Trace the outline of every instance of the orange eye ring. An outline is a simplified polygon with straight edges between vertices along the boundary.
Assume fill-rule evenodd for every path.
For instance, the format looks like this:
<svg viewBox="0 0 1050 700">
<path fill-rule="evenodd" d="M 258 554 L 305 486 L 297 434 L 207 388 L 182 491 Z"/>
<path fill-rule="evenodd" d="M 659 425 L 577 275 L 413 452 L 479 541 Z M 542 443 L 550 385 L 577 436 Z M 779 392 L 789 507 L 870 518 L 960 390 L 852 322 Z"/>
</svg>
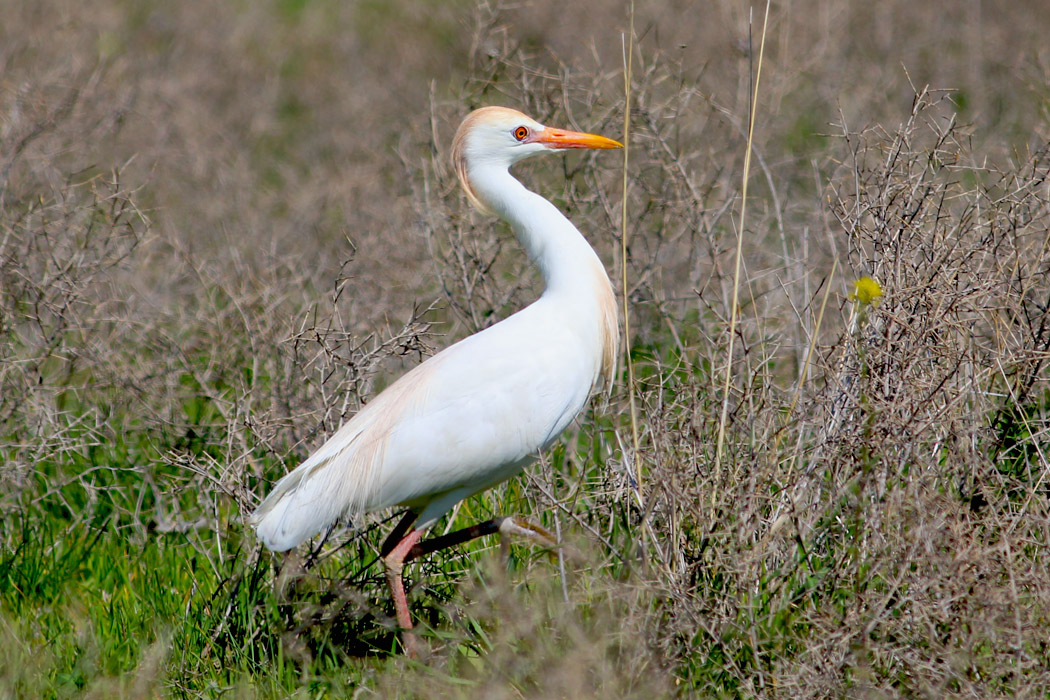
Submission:
<svg viewBox="0 0 1050 700">
<path fill-rule="evenodd" d="M 514 137 L 517 141 L 522 142 L 528 137 L 530 133 L 529 129 L 525 126 L 518 126 L 513 132 Z"/>
</svg>

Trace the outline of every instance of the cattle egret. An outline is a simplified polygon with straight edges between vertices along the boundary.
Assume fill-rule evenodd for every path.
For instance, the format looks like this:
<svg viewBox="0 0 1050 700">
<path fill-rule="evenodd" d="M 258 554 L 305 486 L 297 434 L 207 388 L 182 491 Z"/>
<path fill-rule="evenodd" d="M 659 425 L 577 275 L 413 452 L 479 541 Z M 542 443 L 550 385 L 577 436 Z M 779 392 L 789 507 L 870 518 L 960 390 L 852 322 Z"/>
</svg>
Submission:
<svg viewBox="0 0 1050 700">
<path fill-rule="evenodd" d="M 454 138 L 451 156 L 458 178 L 470 201 L 483 212 L 506 220 L 545 280 L 545 291 L 537 301 L 506 319 L 443 350 L 399 378 L 364 407 L 294 471 L 282 478 L 250 518 L 261 541 L 273 551 L 287 551 L 342 520 L 354 520 L 364 513 L 399 505 L 409 510 L 380 549 L 406 651 L 414 655 L 416 643 L 402 580 L 403 564 L 421 554 L 489 533 L 522 534 L 544 540 L 545 532 L 519 518 L 501 518 L 421 543 L 424 532 L 461 500 L 511 478 L 553 442 L 581 410 L 594 390 L 612 385 L 615 371 L 619 330 L 614 295 L 605 267 L 583 236 L 552 203 L 525 188 L 508 170 L 518 161 L 537 154 L 568 149 L 622 149 L 621 143 L 601 136 L 549 128 L 513 109 L 486 106 L 467 115 Z"/>
</svg>

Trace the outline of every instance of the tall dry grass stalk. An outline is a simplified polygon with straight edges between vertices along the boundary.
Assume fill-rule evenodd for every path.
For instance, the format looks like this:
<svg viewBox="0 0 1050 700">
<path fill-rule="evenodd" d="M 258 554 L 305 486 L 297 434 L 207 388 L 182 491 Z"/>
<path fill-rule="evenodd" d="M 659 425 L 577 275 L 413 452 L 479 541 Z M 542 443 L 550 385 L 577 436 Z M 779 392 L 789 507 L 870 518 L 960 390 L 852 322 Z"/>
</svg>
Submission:
<svg viewBox="0 0 1050 700">
<path fill-rule="evenodd" d="M 747 207 L 747 198 L 758 96 L 764 54 L 766 34 L 768 27 L 770 2 L 767 0 L 759 49 L 758 61 L 755 70 L 748 111 L 747 128 L 747 138 L 742 177 L 740 219 L 737 226 L 737 243 L 734 261 L 734 269 L 727 348 L 725 378 L 723 385 L 723 399 L 715 453 L 715 470 L 720 469 L 725 439 L 725 430 L 730 400 L 730 387 L 732 379 L 734 362 L 733 354 L 738 313 L 740 280 Z M 749 56 L 751 52 L 750 39 L 750 31 L 751 23 L 749 19 Z"/>
<path fill-rule="evenodd" d="M 620 253 L 622 308 L 624 323 L 623 339 L 625 364 L 627 370 L 626 389 L 628 399 L 632 453 L 630 459 L 631 467 L 634 475 L 640 508 L 645 509 L 645 490 L 642 466 L 639 460 L 640 450 L 637 407 L 635 398 L 636 384 L 631 345 L 630 308 L 628 294 L 627 260 L 628 246 L 628 198 L 631 108 L 631 91 L 634 45 L 634 4 L 632 0 L 629 10 L 629 25 L 628 34 L 624 41 L 624 111 L 623 134 L 623 161 L 621 189 Z"/>
</svg>

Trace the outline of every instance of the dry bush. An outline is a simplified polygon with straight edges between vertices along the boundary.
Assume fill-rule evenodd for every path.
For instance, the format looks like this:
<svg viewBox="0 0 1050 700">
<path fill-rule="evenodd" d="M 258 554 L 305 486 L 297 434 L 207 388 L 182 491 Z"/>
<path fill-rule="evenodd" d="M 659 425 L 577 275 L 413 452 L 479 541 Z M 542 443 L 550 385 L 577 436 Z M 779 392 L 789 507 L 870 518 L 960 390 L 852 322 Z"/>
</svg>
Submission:
<svg viewBox="0 0 1050 700">
<path fill-rule="evenodd" d="M 721 475 L 710 470 L 713 424 L 687 396 L 713 394 L 711 385 L 693 378 L 667 396 L 668 381 L 647 394 L 654 449 L 657 531 L 674 535 L 658 552 L 672 574 L 654 579 L 672 598 L 674 645 L 700 669 L 717 658 L 743 695 L 822 697 L 848 692 L 996 695 L 1022 693 L 1046 684 L 1045 614 L 1050 595 L 1043 552 L 1048 527 L 1045 479 L 1047 296 L 1046 278 L 1048 206 L 1046 147 L 1000 171 L 978 161 L 944 96 L 922 91 L 899 129 L 844 132 L 842 142 L 848 156 L 831 176 L 829 190 L 842 230 L 838 237 L 854 279 L 867 272 L 878 276 L 886 295 L 873 307 L 844 299 L 840 320 L 825 318 L 814 368 L 793 415 L 788 395 L 755 376 L 733 397 L 732 460 Z M 775 342 L 751 351 L 775 359 Z"/>
<path fill-rule="evenodd" d="M 30 86 L 4 96 L 0 109 L 7 116 L 0 142 L 0 330 L 0 421 L 5 439 L 4 462 L 0 470 L 0 513 L 16 503 L 35 464 L 65 453 L 60 459 L 71 459 L 110 434 L 105 425 L 111 416 L 105 405 L 122 401 L 118 397 L 130 387 L 111 361 L 122 351 L 121 326 L 128 308 L 115 292 L 115 280 L 151 237 L 149 219 L 139 210 L 118 169 L 107 173 L 63 172 L 40 152 L 71 132 L 92 133 L 108 116 L 92 112 L 99 99 L 94 93 L 98 75 L 73 75 L 74 85 L 63 88 Z"/>
<path fill-rule="evenodd" d="M 400 198 L 378 196 L 394 178 L 375 156 L 374 139 L 390 144 L 394 124 L 381 115 L 405 108 L 400 95 L 420 90 L 388 91 L 380 102 L 368 85 L 311 80 L 334 63 L 363 66 L 368 49 L 365 33 L 342 34 L 333 27 L 363 22 L 354 8 L 310 7 L 289 18 L 264 10 L 191 5 L 129 9 L 103 4 L 85 18 L 74 4 L 59 1 L 10 7 L 4 30 L 0 198 L 3 207 L 5 332 L 5 417 L 12 437 L 50 420 L 57 439 L 30 442 L 33 454 L 6 460 L 6 475 L 21 480 L 30 465 L 134 433 L 155 429 L 154 446 L 182 465 L 218 456 L 235 467 L 212 482 L 198 474 L 177 491 L 210 494 L 215 486 L 248 504 L 243 481 L 258 457 L 284 459 L 303 442 L 314 443 L 352 414 L 382 367 L 384 379 L 427 351 L 427 306 L 404 298 L 397 288 L 416 284 L 414 275 L 397 273 L 417 267 L 423 250 L 385 232 L 399 225 Z M 136 519 L 165 529 L 186 526 L 175 514 L 181 499 L 164 496 L 165 505 Z M 426 57 L 426 46 L 417 42 L 417 50 L 402 53 L 403 79 L 416 84 L 409 68 Z M 170 491 L 170 473 L 154 479 L 145 463 L 146 494 Z M 434 32 L 450 19 L 432 14 L 415 32 Z M 68 52 L 55 56 L 41 48 L 60 38 Z M 32 405 L 50 417 L 32 416 Z M 389 24 L 393 17 L 367 18 Z"/>
<path fill-rule="evenodd" d="M 657 630 L 638 626 L 655 622 L 653 617 L 637 613 L 650 607 L 653 601 L 647 590 L 607 579 L 595 579 L 591 567 L 596 555 L 584 540 L 578 542 L 588 553 L 577 552 L 568 574 L 570 582 L 564 589 L 556 573 L 542 567 L 508 577 L 505 564 L 491 556 L 481 561 L 459 594 L 465 600 L 452 617 L 453 629 L 442 630 L 433 644 L 435 660 L 446 661 L 436 669 L 412 664 L 405 673 L 381 678 L 372 690 L 382 697 L 399 698 L 598 698 L 645 698 L 670 696 L 673 683 L 663 663 L 651 653 L 648 641 Z M 485 646 L 481 654 L 475 649 L 479 641 Z"/>
</svg>

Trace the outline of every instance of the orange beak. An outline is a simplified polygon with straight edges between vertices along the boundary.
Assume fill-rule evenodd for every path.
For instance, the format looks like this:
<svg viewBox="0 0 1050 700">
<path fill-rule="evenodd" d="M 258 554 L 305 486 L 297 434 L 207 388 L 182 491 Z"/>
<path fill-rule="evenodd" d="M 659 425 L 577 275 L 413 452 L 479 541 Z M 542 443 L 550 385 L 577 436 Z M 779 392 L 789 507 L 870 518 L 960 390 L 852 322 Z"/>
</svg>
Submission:
<svg viewBox="0 0 1050 700">
<path fill-rule="evenodd" d="M 552 149 L 609 149 L 624 148 L 620 142 L 598 135 L 564 130 L 548 127 L 536 135 L 533 140 Z"/>
</svg>

